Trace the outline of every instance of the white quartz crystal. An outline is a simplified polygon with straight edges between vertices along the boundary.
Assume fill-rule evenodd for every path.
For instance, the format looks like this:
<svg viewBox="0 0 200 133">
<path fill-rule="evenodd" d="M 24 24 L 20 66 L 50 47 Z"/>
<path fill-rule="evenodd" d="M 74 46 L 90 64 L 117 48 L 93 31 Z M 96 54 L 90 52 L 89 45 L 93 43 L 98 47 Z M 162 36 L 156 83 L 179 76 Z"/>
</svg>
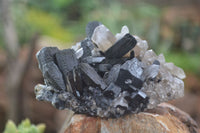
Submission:
<svg viewBox="0 0 200 133">
<path fill-rule="evenodd" d="M 77 42 L 79 43 L 76 43 L 76 45 L 74 45 L 70 48 L 73 49 L 75 51 L 79 50 L 81 47 L 81 42 Z"/>
<path fill-rule="evenodd" d="M 79 48 L 75 53 L 78 60 L 80 57 L 82 57 L 84 50 L 83 52 L 83 48 Z"/>
<path fill-rule="evenodd" d="M 116 41 L 116 39 L 114 35 L 110 32 L 108 28 L 103 25 L 98 26 L 96 27 L 92 36 L 91 40 L 96 44 L 100 51 L 104 52 L 113 45 Z"/>
<path fill-rule="evenodd" d="M 167 63 L 165 62 L 165 58 L 163 54 L 161 54 L 158 56 L 155 54 L 153 50 L 150 50 L 146 51 L 142 59 L 142 62 L 147 65 L 146 66 L 144 66 L 148 68 L 144 68 L 144 71 L 142 77 L 148 77 L 148 72 L 154 74 L 153 70 L 154 71 L 156 72 L 157 67 L 153 69 L 148 71 L 147 70 L 151 68 L 152 65 L 151 64 L 156 60 L 158 60 L 160 63 L 160 68 L 158 73 L 154 80 L 145 81 L 142 89 L 143 93 L 144 91 L 150 99 L 149 100 L 148 108 L 154 108 L 157 104 L 182 97 L 184 94 L 184 83 L 181 79 L 185 78 L 185 74 L 183 70 L 172 63 Z"/>
<path fill-rule="evenodd" d="M 155 53 L 152 49 L 148 50 L 147 50 L 144 55 L 142 59 L 142 62 L 146 64 L 146 65 L 150 65 L 157 59 L 157 55 Z"/>
<path fill-rule="evenodd" d="M 157 104 L 182 97 L 184 94 L 184 83 L 182 80 L 175 77 L 173 77 L 171 73 L 165 70 L 165 68 L 161 67 L 161 69 L 159 73 L 160 77 L 162 77 L 159 82 L 155 80 L 156 81 L 149 81 L 145 82 L 143 87 L 142 90 L 142 91 L 146 93 L 149 98 L 150 96 L 150 103 L 148 104 L 148 108 L 154 108 Z"/>
<path fill-rule="evenodd" d="M 160 54 L 157 58 L 157 59 L 161 64 L 165 63 L 165 58 L 163 54 Z"/>
<path fill-rule="evenodd" d="M 165 63 L 164 65 L 166 69 L 167 69 L 175 76 L 181 79 L 184 79 L 186 76 L 183 70 L 180 68 L 176 66 L 172 63 Z"/>
<path fill-rule="evenodd" d="M 154 64 L 150 65 L 151 66 L 145 68 L 143 72 L 141 77 L 143 81 L 147 80 L 148 79 L 153 79 L 158 75 L 160 67 L 160 65 L 157 65 Z"/>
<path fill-rule="evenodd" d="M 135 53 L 135 57 L 139 58 L 140 59 L 143 57 L 148 48 L 147 42 L 144 40 L 145 41 L 138 42 L 134 48 Z"/>
<path fill-rule="evenodd" d="M 129 30 L 127 26 L 125 25 L 124 25 L 121 30 L 121 32 L 116 34 L 115 36 L 117 40 L 121 40 L 119 39 L 123 38 L 123 36 L 127 34 L 128 32 L 129 34 Z"/>
</svg>

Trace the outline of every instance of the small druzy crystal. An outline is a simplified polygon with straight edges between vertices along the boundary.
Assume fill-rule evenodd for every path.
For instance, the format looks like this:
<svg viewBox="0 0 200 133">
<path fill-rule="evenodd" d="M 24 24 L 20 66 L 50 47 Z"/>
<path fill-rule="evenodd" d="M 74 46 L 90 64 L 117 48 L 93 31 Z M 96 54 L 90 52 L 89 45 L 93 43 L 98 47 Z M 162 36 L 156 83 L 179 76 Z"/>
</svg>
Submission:
<svg viewBox="0 0 200 133">
<path fill-rule="evenodd" d="M 68 49 L 60 50 L 55 47 L 46 47 L 41 49 L 36 55 L 39 65 L 39 67 L 43 75 L 45 85 L 38 84 L 35 88 L 36 99 L 43 101 L 49 101 L 58 109 L 70 109 L 76 113 L 85 114 L 93 116 L 106 117 L 118 117 L 130 113 L 137 113 L 143 111 L 148 108 L 153 108 L 160 103 L 164 102 L 184 96 L 184 83 L 182 80 L 185 76 L 184 71 L 176 66 L 172 63 L 166 63 L 163 54 L 158 55 L 152 50 L 148 50 L 148 46 L 147 41 L 141 39 L 137 36 L 131 35 L 127 26 L 123 26 L 120 33 L 118 33 L 114 36 L 104 25 L 96 21 L 88 23 L 86 30 L 87 38 Z"/>
</svg>

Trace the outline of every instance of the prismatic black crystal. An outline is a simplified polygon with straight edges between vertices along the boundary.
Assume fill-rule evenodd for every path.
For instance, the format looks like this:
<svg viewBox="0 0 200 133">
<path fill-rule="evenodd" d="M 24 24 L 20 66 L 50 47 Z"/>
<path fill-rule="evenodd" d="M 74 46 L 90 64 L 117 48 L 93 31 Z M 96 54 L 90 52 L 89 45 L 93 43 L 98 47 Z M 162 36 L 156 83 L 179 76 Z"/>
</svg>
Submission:
<svg viewBox="0 0 200 133">
<path fill-rule="evenodd" d="M 87 38 L 68 49 L 60 50 L 55 47 L 44 47 L 36 55 L 39 65 L 39 67 L 43 75 L 45 85 L 38 84 L 35 88 L 36 97 L 38 100 L 51 102 L 53 106 L 59 109 L 70 109 L 76 113 L 85 114 L 92 116 L 107 117 L 112 117 L 116 118 L 129 113 L 138 113 L 148 108 L 152 108 L 161 102 L 183 96 L 183 83 L 181 79 L 185 76 L 183 70 L 169 63 L 165 63 L 164 56 L 162 55 L 157 56 L 152 50 L 147 50 L 148 46 L 146 42 L 138 37 L 130 34 L 128 28 L 124 26 L 121 32 L 114 36 L 104 25 L 96 21 L 94 21 L 87 24 L 86 30 Z M 174 87 L 180 88 L 178 89 L 172 87 Z"/>
<path fill-rule="evenodd" d="M 131 35 L 130 34 L 126 34 L 123 38 L 118 41 L 108 49 L 105 53 L 105 57 L 108 58 L 120 58 L 122 57 L 131 50 L 135 46 L 137 42 L 135 38 Z"/>
</svg>

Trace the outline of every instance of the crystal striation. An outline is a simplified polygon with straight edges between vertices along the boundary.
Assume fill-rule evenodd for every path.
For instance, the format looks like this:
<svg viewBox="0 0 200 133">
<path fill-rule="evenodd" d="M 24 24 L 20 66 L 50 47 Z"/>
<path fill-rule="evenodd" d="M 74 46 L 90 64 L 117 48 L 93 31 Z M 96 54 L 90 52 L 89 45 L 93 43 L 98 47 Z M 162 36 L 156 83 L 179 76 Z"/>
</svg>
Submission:
<svg viewBox="0 0 200 133">
<path fill-rule="evenodd" d="M 182 80 L 186 76 L 183 70 L 172 63 L 167 63 L 163 54 L 158 55 L 152 50 L 148 50 L 148 45 L 146 41 L 141 39 L 137 36 L 131 35 L 127 26 L 123 26 L 120 33 L 118 33 L 114 36 L 103 24 L 97 21 L 92 21 L 86 27 L 86 31 L 87 37 L 82 41 L 77 43 L 70 49 L 59 50 L 57 47 L 46 47 L 41 49 L 36 55 L 39 64 L 39 68 L 43 75 L 45 85 L 37 84 L 35 88 L 36 99 L 43 101 L 47 101 L 52 103 L 52 105 L 58 109 L 70 109 L 76 113 L 102 117 L 111 117 L 116 118 L 129 113 L 137 113 L 156 106 L 160 103 L 181 97 L 184 95 L 184 84 Z"/>
</svg>

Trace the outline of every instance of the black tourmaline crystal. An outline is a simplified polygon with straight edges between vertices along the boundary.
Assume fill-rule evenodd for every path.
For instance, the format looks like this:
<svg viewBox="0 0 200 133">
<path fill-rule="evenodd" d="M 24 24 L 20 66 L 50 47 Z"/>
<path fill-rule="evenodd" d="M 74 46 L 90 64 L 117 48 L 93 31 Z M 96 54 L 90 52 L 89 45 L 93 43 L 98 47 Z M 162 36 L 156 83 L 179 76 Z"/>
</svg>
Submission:
<svg viewBox="0 0 200 133">
<path fill-rule="evenodd" d="M 131 35 L 130 34 L 126 34 L 123 38 L 118 41 L 105 52 L 105 57 L 108 58 L 120 58 L 122 57 L 132 49 L 133 49 L 137 42 L 135 38 Z"/>
<path fill-rule="evenodd" d="M 84 40 L 78 43 L 70 49 L 59 50 L 57 47 L 46 47 L 41 49 L 37 54 L 37 58 L 39 66 L 44 78 L 45 85 L 37 85 L 35 88 L 36 98 L 39 100 L 50 101 L 57 109 L 68 109 L 72 110 L 76 113 L 87 114 L 87 115 L 103 117 L 119 117 L 128 113 L 137 113 L 146 109 L 149 104 L 150 98 L 147 94 L 149 94 L 149 90 L 143 91 L 149 83 L 152 87 L 152 83 L 158 84 L 157 80 L 160 75 L 158 74 L 160 69 L 161 63 L 156 59 L 149 65 L 137 58 L 138 51 L 134 51 L 134 47 L 136 46 L 137 42 L 135 37 L 128 33 L 121 33 L 118 38 L 112 35 L 100 22 L 95 21 L 89 23 L 86 28 L 87 38 Z M 95 33 L 102 34 L 103 38 L 109 38 L 107 40 L 94 40 Z M 108 40 L 116 40 L 111 47 L 103 46 L 103 41 L 108 42 Z M 101 31 L 100 32 L 96 31 L 96 28 Z M 98 42 L 98 46 L 93 42 Z M 106 34 L 104 35 L 104 29 Z M 102 38 L 98 36 L 98 39 Z M 146 56 L 142 55 L 146 58 Z"/>
</svg>

